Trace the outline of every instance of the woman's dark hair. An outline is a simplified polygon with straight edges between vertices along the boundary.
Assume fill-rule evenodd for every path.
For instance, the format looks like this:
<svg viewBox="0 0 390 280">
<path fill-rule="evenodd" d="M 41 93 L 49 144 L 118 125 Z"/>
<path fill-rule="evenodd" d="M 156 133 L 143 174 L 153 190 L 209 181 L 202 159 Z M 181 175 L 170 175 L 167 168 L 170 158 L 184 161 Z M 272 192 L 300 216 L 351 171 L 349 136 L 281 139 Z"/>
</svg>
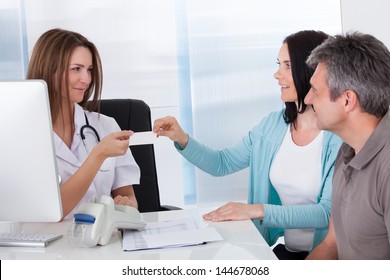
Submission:
<svg viewBox="0 0 390 280">
<path fill-rule="evenodd" d="M 310 89 L 310 79 L 313 74 L 315 69 L 307 65 L 306 61 L 311 52 L 326 39 L 329 38 L 327 34 L 321 31 L 305 30 L 290 35 L 284 39 L 283 43 L 287 44 L 288 50 L 289 52 L 293 79 L 295 87 L 297 91 L 298 107 L 295 102 L 285 102 L 286 108 L 284 115 L 284 119 L 287 124 L 292 123 L 295 125 L 298 113 L 303 113 L 306 108 L 306 104 L 304 103 L 304 99 Z"/>
</svg>

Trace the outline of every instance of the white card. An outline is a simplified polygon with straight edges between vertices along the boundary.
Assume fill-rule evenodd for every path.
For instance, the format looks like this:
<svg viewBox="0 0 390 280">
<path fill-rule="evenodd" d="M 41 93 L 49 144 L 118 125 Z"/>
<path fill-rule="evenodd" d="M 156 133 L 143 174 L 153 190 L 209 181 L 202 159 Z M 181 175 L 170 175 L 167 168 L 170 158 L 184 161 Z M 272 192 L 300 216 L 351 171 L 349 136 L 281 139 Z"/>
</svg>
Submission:
<svg viewBox="0 0 390 280">
<path fill-rule="evenodd" d="M 152 131 L 148 131 L 144 132 L 136 132 L 130 137 L 129 144 L 130 146 L 139 145 L 154 144 L 157 138 L 157 134 Z"/>
</svg>

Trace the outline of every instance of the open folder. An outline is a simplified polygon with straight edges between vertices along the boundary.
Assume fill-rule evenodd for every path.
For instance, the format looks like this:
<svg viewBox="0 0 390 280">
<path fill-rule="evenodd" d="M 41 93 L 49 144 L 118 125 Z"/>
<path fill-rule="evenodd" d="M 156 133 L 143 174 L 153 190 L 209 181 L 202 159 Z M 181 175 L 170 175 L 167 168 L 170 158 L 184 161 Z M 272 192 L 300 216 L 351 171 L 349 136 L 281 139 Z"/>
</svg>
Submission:
<svg viewBox="0 0 390 280">
<path fill-rule="evenodd" d="M 176 220 L 150 223 L 149 222 L 143 230 L 123 230 L 123 251 L 129 251 L 151 249 L 188 246 L 203 244 L 207 242 L 219 241 L 224 240 L 214 227 L 198 228 L 194 220 L 190 219 L 184 219 L 180 220 Z"/>
</svg>

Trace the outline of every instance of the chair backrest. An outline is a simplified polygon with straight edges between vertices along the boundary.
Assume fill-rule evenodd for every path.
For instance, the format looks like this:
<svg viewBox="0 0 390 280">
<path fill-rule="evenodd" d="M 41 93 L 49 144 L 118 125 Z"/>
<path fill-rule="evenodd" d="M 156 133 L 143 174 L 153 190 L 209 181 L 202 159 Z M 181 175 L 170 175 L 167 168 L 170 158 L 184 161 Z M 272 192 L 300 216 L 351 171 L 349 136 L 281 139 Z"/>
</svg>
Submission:
<svg viewBox="0 0 390 280">
<path fill-rule="evenodd" d="M 154 149 L 153 145 L 139 145 L 129 147 L 141 171 L 140 185 L 134 185 L 134 190 L 137 198 L 139 210 L 141 212 L 148 212 L 166 210 L 161 207 L 156 166 Z M 150 108 L 143 100 L 129 99 L 108 99 L 104 100 L 101 100 L 100 109 L 100 113 L 114 118 L 120 126 L 122 130 L 131 130 L 135 132 L 150 131 L 152 130 L 151 119 L 151 113 Z"/>
</svg>

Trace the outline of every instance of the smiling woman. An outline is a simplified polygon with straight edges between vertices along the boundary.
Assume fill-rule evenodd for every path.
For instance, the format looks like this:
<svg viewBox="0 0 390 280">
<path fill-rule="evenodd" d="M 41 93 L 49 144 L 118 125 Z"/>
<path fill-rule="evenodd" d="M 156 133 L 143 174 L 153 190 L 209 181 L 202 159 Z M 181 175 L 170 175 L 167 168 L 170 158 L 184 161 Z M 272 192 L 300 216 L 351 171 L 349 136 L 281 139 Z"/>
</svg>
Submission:
<svg viewBox="0 0 390 280">
<path fill-rule="evenodd" d="M 200 169 L 211 175 L 218 177 L 229 175 L 244 169 L 249 169 L 249 195 L 247 203 L 230 202 L 203 216 L 207 220 L 216 222 L 230 220 L 247 220 L 252 219 L 260 232 L 269 244 L 273 245 L 278 237 L 284 236 L 286 244 L 275 247 L 275 254 L 281 259 L 303 259 L 314 246 L 319 243 L 326 234 L 330 215 L 331 185 L 334 161 L 341 143 L 338 137 L 328 132 L 322 132 L 316 126 L 316 119 L 312 107 L 307 107 L 303 101 L 310 87 L 309 82 L 314 70 L 305 63 L 309 54 L 329 36 L 322 31 L 305 30 L 287 36 L 280 47 L 278 61 L 280 66 L 275 75 L 282 92 L 281 98 L 287 108 L 270 114 L 263 119 L 234 145 L 226 148 L 214 149 L 200 143 L 182 129 L 177 120 L 170 116 L 156 119 L 153 130 L 160 136 L 166 136 L 175 142 L 175 147 L 186 159 Z M 215 191 L 211 187 L 210 192 Z"/>
<path fill-rule="evenodd" d="M 134 132 L 128 131 L 121 131 L 114 119 L 101 115 L 92 111 L 99 107 L 102 81 L 102 70 L 100 56 L 94 44 L 79 33 L 60 29 L 51 29 L 40 36 L 35 45 L 32 53 L 27 75 L 28 79 L 44 79 L 48 86 L 54 134 L 54 138 L 59 175 L 62 179 L 61 186 L 61 194 L 64 217 L 69 217 L 81 202 L 85 202 L 95 199 L 100 200 L 101 195 L 113 195 L 115 203 L 138 207 L 132 184 L 139 184 L 140 171 L 129 149 L 129 139 Z M 85 125 L 92 129 L 97 134 L 81 133 Z M 90 107 L 84 109 L 88 103 Z M 87 103 L 89 99 L 93 101 Z"/>
<path fill-rule="evenodd" d="M 281 88 L 281 100 L 284 102 L 295 102 L 297 99 L 297 93 L 292 75 L 291 64 L 289 52 L 288 47 L 286 43 L 281 46 L 277 60 L 277 63 L 279 66 L 278 70 L 275 72 L 274 76 L 278 81 L 278 83 Z"/>
<path fill-rule="evenodd" d="M 91 72 L 93 71 L 92 60 L 92 56 L 91 52 L 88 48 L 84 47 L 76 47 L 73 52 L 70 58 L 67 75 L 68 75 L 68 91 L 70 102 L 79 103 L 83 101 L 84 95 L 89 86 L 91 82 L 92 78 Z M 62 90 L 63 97 L 66 98 L 67 91 L 64 87 Z M 62 86 L 67 86 L 64 82 Z M 66 80 L 65 76 L 63 80 Z"/>
</svg>

